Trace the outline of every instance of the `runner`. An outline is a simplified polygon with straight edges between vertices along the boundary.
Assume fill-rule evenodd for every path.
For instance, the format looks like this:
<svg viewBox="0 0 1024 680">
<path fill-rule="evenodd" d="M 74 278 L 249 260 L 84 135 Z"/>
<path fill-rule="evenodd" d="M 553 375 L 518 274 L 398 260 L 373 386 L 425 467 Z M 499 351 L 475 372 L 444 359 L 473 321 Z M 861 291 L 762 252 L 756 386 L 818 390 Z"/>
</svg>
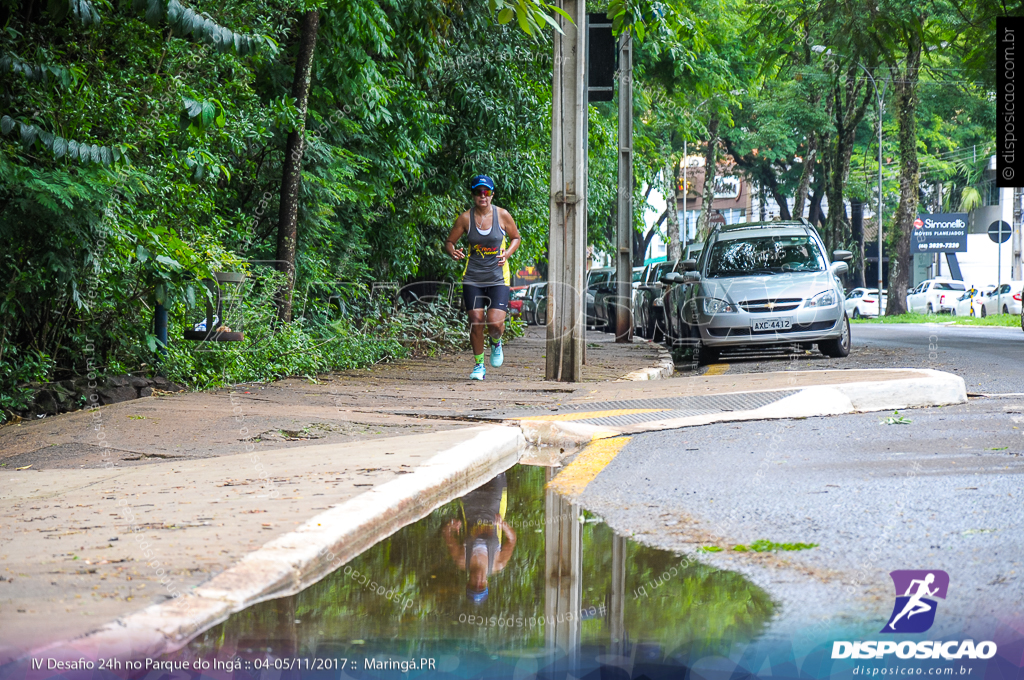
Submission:
<svg viewBox="0 0 1024 680">
<path fill-rule="evenodd" d="M 501 473 L 494 479 L 459 499 L 461 519 L 451 519 L 441 531 L 457 569 L 467 573 L 467 598 L 478 606 L 487 600 L 489 590 L 487 578 L 503 569 L 511 557 L 517 542 L 516 534 L 505 520 L 507 505 L 507 483 L 505 474 Z"/>
<path fill-rule="evenodd" d="M 470 182 L 474 206 L 457 218 L 445 244 L 445 250 L 456 261 L 466 259 L 463 275 L 463 295 L 471 326 L 469 334 L 476 364 L 469 379 L 482 381 L 485 377 L 484 354 L 484 330 L 485 324 L 491 341 L 490 365 L 499 368 L 504 361 L 501 341 L 510 299 L 510 274 L 508 261 L 520 244 L 520 235 L 513 219 L 507 210 L 492 205 L 495 183 L 487 175 L 476 175 Z M 468 235 L 469 257 L 457 244 L 464 234 Z"/>
</svg>

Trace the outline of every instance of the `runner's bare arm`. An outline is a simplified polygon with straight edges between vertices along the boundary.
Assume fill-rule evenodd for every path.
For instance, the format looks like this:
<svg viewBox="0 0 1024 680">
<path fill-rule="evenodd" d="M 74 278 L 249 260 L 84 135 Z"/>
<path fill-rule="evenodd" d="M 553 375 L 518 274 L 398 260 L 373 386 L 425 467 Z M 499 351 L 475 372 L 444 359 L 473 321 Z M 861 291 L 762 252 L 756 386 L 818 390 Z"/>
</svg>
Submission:
<svg viewBox="0 0 1024 680">
<path fill-rule="evenodd" d="M 445 250 L 453 259 L 458 260 L 463 259 L 465 255 L 464 251 L 457 246 L 457 242 L 461 239 L 462 235 L 467 232 L 469 220 L 467 212 L 460 215 L 456 220 L 452 229 L 449 234 L 444 246 Z"/>
<path fill-rule="evenodd" d="M 494 564 L 493 571 L 497 572 L 505 566 L 511 557 L 515 548 L 517 542 L 517 538 L 513 529 L 500 516 L 496 516 L 496 523 L 501 526 L 505 534 L 499 554 L 496 558 Z"/>
<path fill-rule="evenodd" d="M 499 219 L 502 227 L 510 240 L 504 251 L 499 254 L 498 259 L 499 263 L 503 264 L 510 259 L 513 254 L 518 248 L 521 242 L 521 238 L 516 224 L 510 213 L 506 209 L 496 207 L 495 209 L 499 210 Z"/>
<path fill-rule="evenodd" d="M 454 534 L 460 530 L 461 526 L 461 521 L 457 520 L 451 520 L 442 531 L 442 535 L 448 547 L 449 553 L 457 567 L 464 570 L 465 569 L 464 560 L 464 547 L 456 538 Z"/>
</svg>

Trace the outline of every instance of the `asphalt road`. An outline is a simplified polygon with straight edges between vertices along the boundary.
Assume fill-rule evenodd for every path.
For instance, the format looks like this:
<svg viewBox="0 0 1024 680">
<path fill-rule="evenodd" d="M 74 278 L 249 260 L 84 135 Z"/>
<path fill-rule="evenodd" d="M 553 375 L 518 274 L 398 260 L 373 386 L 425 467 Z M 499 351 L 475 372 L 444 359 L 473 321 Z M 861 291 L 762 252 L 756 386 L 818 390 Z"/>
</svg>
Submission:
<svg viewBox="0 0 1024 680">
<path fill-rule="evenodd" d="M 849 358 L 831 359 L 814 350 L 792 354 L 779 350 L 769 352 L 744 350 L 723 353 L 721 361 L 728 364 L 728 372 L 764 372 L 769 371 L 855 368 L 929 368 L 950 372 L 964 377 L 969 393 L 999 394 L 1024 392 L 1024 332 L 1019 328 L 954 326 L 938 324 L 852 324 L 853 347 Z"/>
<path fill-rule="evenodd" d="M 887 414 L 870 413 L 824 418 L 720 424 L 636 436 L 586 489 L 580 501 L 620 532 L 660 548 L 692 553 L 704 544 L 720 547 L 723 552 L 700 554 L 700 559 L 716 566 L 744 572 L 781 602 L 783 614 L 775 632 L 797 633 L 827 618 L 881 628 L 892 609 L 891 570 L 931 568 L 947 571 L 952 581 L 939 634 L 966 631 L 991 635 L 997 620 L 1022 620 L 1024 609 L 1024 398 L 999 398 L 951 407 L 907 411 L 907 424 L 882 424 Z M 732 548 L 762 539 L 778 543 L 817 543 L 814 549 L 766 554 L 738 553 Z"/>
<path fill-rule="evenodd" d="M 794 634 L 837 624 L 879 630 L 893 608 L 891 570 L 928 568 L 946 570 L 952 579 L 948 598 L 934 630 L 939 634 L 992 635 L 998 621 L 1024 619 L 1024 394 L 1024 333 L 1014 328 L 968 328 L 937 325 L 859 325 L 854 326 L 855 351 L 847 359 L 828 359 L 817 353 L 726 355 L 712 371 L 730 373 L 830 368 L 923 367 L 954 372 L 964 377 L 969 392 L 1003 396 L 975 397 L 966 405 L 901 412 L 907 423 L 886 425 L 887 412 L 819 418 L 719 424 L 635 436 L 586 489 L 580 502 L 622 533 L 661 548 L 693 554 L 714 566 L 743 572 L 780 601 L 782 614 L 773 624 L 774 633 Z M 765 553 L 737 552 L 732 547 L 763 539 L 777 543 L 817 543 L 814 549 Z M 721 553 L 699 551 L 705 545 L 722 548 Z"/>
</svg>

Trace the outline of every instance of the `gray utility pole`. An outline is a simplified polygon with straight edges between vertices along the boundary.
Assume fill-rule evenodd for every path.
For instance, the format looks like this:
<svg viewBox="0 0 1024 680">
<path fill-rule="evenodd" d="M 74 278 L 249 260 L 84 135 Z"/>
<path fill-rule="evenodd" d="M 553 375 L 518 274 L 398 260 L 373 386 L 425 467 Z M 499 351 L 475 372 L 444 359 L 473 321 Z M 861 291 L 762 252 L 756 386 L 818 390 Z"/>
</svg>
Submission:
<svg viewBox="0 0 1024 680">
<path fill-rule="evenodd" d="M 1024 267 L 1022 267 L 1022 207 L 1022 201 L 1024 201 L 1024 192 L 1019 186 L 1014 189 L 1012 239 L 1011 280 L 1019 280 L 1024 279 Z"/>
<path fill-rule="evenodd" d="M 883 248 L 884 234 L 883 221 L 882 146 L 882 123 L 884 91 L 888 81 L 884 83 L 883 89 L 879 91 L 876 80 L 871 73 L 863 64 L 857 63 L 871 81 L 876 99 L 878 146 L 878 168 L 877 207 L 876 215 L 878 243 L 878 274 L 877 278 L 879 298 L 879 316 L 883 316 L 885 313 L 882 307 L 883 281 Z"/>
<path fill-rule="evenodd" d="M 579 650 L 581 627 L 579 612 L 582 608 L 582 530 L 580 520 L 581 508 L 556 491 L 550 489 L 545 491 L 545 586 L 544 613 L 547 623 L 544 628 L 545 644 L 549 652 L 560 651 L 565 655 L 569 674 L 579 678 Z M 547 482 L 551 481 L 555 476 L 552 468 L 546 470 Z"/>
<path fill-rule="evenodd" d="M 632 295 L 632 258 L 633 212 L 632 200 L 633 188 L 633 116 L 632 58 L 633 54 L 631 33 L 627 32 L 620 37 L 618 80 L 619 90 L 618 113 L 618 148 L 617 233 L 616 279 L 617 283 L 616 332 L 616 342 L 632 343 L 633 322 Z"/>
<path fill-rule="evenodd" d="M 565 34 L 554 33 L 552 149 L 549 243 L 548 310 L 546 353 L 546 378 L 566 382 L 582 381 L 582 367 L 585 344 L 585 301 L 586 207 L 587 181 L 585 172 L 587 95 L 586 88 L 586 21 L 585 0 L 564 0 L 561 7 L 572 19 L 573 24 L 562 18 L 557 19 Z"/>
</svg>

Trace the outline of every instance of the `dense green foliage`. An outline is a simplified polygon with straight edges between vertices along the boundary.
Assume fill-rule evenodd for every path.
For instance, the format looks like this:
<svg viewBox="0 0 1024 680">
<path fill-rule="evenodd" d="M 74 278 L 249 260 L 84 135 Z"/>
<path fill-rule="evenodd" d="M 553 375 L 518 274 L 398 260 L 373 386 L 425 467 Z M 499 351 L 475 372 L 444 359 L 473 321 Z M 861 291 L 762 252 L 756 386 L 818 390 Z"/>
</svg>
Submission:
<svg viewBox="0 0 1024 680">
<path fill-rule="evenodd" d="M 0 3 L 3 133 L 0 139 L 0 276 L 0 361 L 5 367 L 4 394 L 23 376 L 60 378 L 85 373 L 90 358 L 102 369 L 132 369 L 154 361 L 153 308 L 161 285 L 171 317 L 168 371 L 191 384 L 209 385 L 212 371 L 249 379 L 342 366 L 392 355 L 392 335 L 364 337 L 372 329 L 342 324 L 314 331 L 301 318 L 292 328 L 274 327 L 272 343 L 258 331 L 247 345 L 218 359 L 180 337 L 201 316 L 206 289 L 199 281 L 215 271 L 252 271 L 272 262 L 285 138 L 298 125 L 289 86 L 294 68 L 294 28 L 299 7 L 288 2 L 167 4 L 154 0 L 138 8 L 129 3 L 87 3 L 87 14 L 63 13 L 37 3 Z M 309 104 L 302 190 L 296 307 L 312 312 L 322 301 L 306 292 L 322 283 L 457 279 L 458 270 L 439 247 L 456 215 L 469 205 L 464 181 L 474 173 L 488 172 L 499 182 L 499 203 L 513 212 L 525 237 L 516 265 L 543 258 L 546 230 L 551 44 L 493 24 L 487 6 L 399 0 L 391 3 L 339 2 L 324 7 Z M 265 352 L 297 357 L 318 346 L 333 346 L 308 364 L 263 360 Z M 272 330 L 267 306 L 253 299 L 250 330 Z M 367 355 L 347 351 L 376 342 L 384 344 Z"/>
</svg>

